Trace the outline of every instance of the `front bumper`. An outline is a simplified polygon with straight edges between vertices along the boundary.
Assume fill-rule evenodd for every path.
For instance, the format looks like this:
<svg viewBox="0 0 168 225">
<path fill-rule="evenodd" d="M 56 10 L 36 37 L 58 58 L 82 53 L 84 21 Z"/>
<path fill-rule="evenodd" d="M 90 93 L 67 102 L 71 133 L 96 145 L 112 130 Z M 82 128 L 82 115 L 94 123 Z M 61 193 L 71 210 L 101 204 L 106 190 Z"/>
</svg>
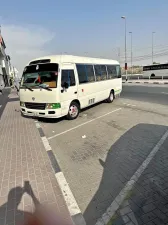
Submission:
<svg viewBox="0 0 168 225">
<path fill-rule="evenodd" d="M 62 116 L 61 113 L 61 109 L 52 109 L 44 110 L 30 109 L 21 106 L 20 109 L 21 107 L 21 111 L 23 115 L 32 117 L 36 117 L 51 118 L 58 118 Z"/>
</svg>

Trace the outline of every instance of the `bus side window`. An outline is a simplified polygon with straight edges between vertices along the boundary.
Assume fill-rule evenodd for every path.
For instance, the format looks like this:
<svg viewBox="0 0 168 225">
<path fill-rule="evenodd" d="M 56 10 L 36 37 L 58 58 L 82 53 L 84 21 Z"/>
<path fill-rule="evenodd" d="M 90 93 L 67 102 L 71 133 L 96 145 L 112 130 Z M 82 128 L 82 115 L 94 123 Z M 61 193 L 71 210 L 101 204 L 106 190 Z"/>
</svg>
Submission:
<svg viewBox="0 0 168 225">
<path fill-rule="evenodd" d="M 76 82 L 75 81 L 74 70 L 62 70 L 61 82 L 61 86 L 63 87 L 65 82 L 68 83 L 69 86 L 75 86 Z"/>
</svg>

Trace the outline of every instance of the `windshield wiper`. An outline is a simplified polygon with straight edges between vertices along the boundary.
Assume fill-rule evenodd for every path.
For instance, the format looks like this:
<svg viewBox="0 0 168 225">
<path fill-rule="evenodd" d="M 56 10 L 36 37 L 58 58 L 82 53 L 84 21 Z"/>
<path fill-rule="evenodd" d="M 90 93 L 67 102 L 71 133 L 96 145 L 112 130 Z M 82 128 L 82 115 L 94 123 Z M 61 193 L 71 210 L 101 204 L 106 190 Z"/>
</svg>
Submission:
<svg viewBox="0 0 168 225">
<path fill-rule="evenodd" d="M 25 86 L 28 90 L 33 91 L 35 91 L 29 87 L 25 84 L 22 85 Z"/>
<path fill-rule="evenodd" d="M 35 85 L 38 86 L 49 91 L 51 91 L 53 90 L 48 87 L 43 85 L 44 84 L 38 84 L 40 85 Z"/>
</svg>

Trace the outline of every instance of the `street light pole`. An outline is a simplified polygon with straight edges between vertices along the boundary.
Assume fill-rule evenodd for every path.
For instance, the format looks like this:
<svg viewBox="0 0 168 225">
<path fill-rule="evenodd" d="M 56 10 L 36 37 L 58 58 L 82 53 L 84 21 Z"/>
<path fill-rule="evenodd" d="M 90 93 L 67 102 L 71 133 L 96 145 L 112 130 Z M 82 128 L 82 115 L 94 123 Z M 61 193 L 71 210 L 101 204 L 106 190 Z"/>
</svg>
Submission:
<svg viewBox="0 0 168 225">
<path fill-rule="evenodd" d="M 127 30 L 126 17 L 124 16 L 120 17 L 125 20 L 125 68 L 126 82 L 127 80 L 127 34 L 126 36 L 127 32 L 126 34 Z"/>
<path fill-rule="evenodd" d="M 153 63 L 153 47 L 154 49 L 153 45 L 153 41 L 154 43 L 153 39 L 155 32 L 152 32 L 152 65 Z"/>
<path fill-rule="evenodd" d="M 132 48 L 132 32 L 129 32 L 129 33 L 131 36 L 131 74 L 133 74 L 133 67 L 132 63 L 133 59 Z"/>
</svg>

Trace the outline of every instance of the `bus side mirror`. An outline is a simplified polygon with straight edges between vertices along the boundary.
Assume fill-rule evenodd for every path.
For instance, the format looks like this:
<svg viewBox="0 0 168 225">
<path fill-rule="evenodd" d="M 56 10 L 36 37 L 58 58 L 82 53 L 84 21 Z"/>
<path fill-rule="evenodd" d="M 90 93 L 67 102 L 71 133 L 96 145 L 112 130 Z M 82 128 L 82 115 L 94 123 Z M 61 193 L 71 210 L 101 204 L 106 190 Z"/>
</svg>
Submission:
<svg viewBox="0 0 168 225">
<path fill-rule="evenodd" d="M 69 88 L 69 84 L 66 82 L 65 81 L 63 86 L 66 90 L 67 89 Z"/>
</svg>

